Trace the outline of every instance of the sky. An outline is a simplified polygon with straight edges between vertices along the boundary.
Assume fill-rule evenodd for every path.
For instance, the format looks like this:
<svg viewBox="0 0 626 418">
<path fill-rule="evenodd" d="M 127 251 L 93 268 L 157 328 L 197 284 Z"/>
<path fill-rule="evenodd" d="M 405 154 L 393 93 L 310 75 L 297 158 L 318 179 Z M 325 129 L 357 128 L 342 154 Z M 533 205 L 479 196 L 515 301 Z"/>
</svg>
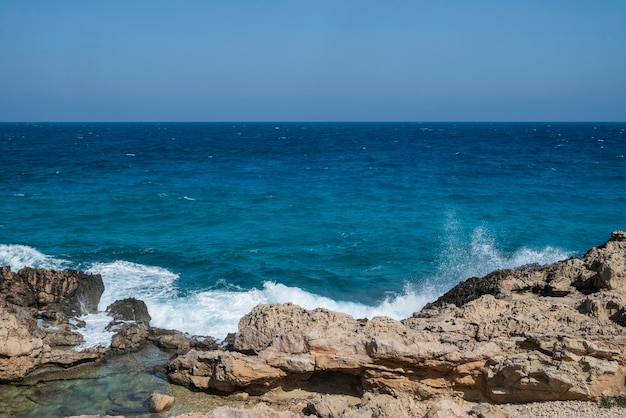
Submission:
<svg viewBox="0 0 626 418">
<path fill-rule="evenodd" d="M 626 0 L 583 1 L 573 0 L 485 1 L 481 0 L 343 1 L 308 1 L 82 0 L 0 0 L 0 121 L 493 121 L 626 121 Z"/>
</svg>

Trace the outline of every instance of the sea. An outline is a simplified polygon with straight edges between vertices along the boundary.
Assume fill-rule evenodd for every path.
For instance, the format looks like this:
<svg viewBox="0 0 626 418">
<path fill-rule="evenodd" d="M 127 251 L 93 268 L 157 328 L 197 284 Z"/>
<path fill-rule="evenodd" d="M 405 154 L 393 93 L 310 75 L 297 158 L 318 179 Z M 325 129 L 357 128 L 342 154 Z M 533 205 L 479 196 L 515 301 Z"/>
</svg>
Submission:
<svg viewBox="0 0 626 418">
<path fill-rule="evenodd" d="M 145 301 L 152 317 L 151 325 L 221 339 L 236 331 L 239 319 L 259 303 L 292 302 L 308 309 L 321 307 L 368 319 L 380 315 L 403 320 L 466 278 L 533 263 L 546 264 L 581 255 L 592 246 L 606 242 L 613 230 L 626 229 L 626 123 L 0 123 L 0 265 L 9 265 L 14 272 L 25 266 L 55 269 L 77 269 L 101 275 L 106 286 L 97 314 L 87 314 L 84 346 L 106 345 L 110 335 L 102 329 L 110 319 L 102 313 L 113 301 L 131 296 Z"/>
</svg>

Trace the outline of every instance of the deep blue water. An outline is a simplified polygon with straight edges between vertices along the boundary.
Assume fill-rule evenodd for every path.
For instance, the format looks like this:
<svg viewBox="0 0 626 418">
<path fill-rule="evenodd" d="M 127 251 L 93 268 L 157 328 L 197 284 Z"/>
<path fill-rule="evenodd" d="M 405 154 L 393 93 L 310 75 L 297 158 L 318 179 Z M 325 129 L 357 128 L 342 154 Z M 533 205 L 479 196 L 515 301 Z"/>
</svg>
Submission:
<svg viewBox="0 0 626 418">
<path fill-rule="evenodd" d="M 626 229 L 626 123 L 180 123 L 115 123 L 22 124 L 0 123 L 0 264 L 10 264 L 14 270 L 24 265 L 79 268 L 102 274 L 107 288 L 100 308 L 120 297 L 134 296 L 146 300 L 156 325 L 220 337 L 236 329 L 237 319 L 259 302 L 292 301 L 309 308 L 323 306 L 360 316 L 387 315 L 404 318 L 464 278 L 532 262 L 547 263 L 578 254 L 608 239 L 612 230 Z"/>
</svg>

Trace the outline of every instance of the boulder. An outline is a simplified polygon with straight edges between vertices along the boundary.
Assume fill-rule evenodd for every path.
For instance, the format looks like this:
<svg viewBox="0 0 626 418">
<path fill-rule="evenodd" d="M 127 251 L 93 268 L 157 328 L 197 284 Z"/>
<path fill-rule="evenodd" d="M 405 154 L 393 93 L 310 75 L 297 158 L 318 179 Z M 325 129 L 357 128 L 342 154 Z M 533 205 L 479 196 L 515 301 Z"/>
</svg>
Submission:
<svg viewBox="0 0 626 418">
<path fill-rule="evenodd" d="M 468 416 L 467 412 L 462 406 L 451 400 L 447 399 L 443 399 L 434 404 L 429 410 L 425 416 L 425 418 L 464 418 Z"/>
<path fill-rule="evenodd" d="M 148 327 L 151 320 L 146 304 L 142 301 L 134 298 L 127 298 L 125 299 L 116 301 L 106 308 L 106 312 L 116 320 L 119 321 L 132 321 L 145 327 Z"/>
<path fill-rule="evenodd" d="M 111 349 L 118 352 L 123 351 L 139 351 L 145 346 L 148 341 L 149 333 L 145 327 L 133 324 L 125 324 L 118 328 L 117 332 L 113 336 L 111 340 Z"/>
<path fill-rule="evenodd" d="M 351 402 L 349 398 L 336 396 L 323 395 L 310 400 L 307 402 L 307 411 L 312 414 L 320 418 L 338 418 L 343 416 L 348 410 L 353 409 L 356 405 Z"/>
<path fill-rule="evenodd" d="M 161 413 L 167 411 L 173 407 L 175 401 L 174 397 L 166 394 L 158 393 L 152 393 L 148 399 L 148 403 L 149 407 L 152 412 Z"/>
</svg>

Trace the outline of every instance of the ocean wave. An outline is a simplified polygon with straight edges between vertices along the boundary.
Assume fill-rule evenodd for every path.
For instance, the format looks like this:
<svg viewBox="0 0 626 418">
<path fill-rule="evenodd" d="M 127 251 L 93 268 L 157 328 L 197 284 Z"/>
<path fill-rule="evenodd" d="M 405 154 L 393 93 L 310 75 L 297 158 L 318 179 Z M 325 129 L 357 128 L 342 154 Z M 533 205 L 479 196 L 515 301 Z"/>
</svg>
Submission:
<svg viewBox="0 0 626 418">
<path fill-rule="evenodd" d="M 323 308 L 349 314 L 356 318 L 372 318 L 376 316 L 388 316 L 395 319 L 404 319 L 420 309 L 429 301 L 433 300 L 437 295 L 429 292 L 423 293 L 417 291 L 407 284 L 402 294 L 387 298 L 378 305 L 372 306 L 356 302 L 336 300 L 309 292 L 298 287 L 294 287 L 271 281 L 265 281 L 262 288 L 243 291 L 227 291 L 219 290 L 201 291 L 185 297 L 163 300 L 157 306 L 149 307 L 153 326 L 180 330 L 193 335 L 210 335 L 222 340 L 228 333 L 237 331 L 237 325 L 242 316 L 248 313 L 258 304 L 281 303 L 291 302 L 307 309 Z"/>
<path fill-rule="evenodd" d="M 99 310 L 105 310 L 107 306 L 118 300 L 130 297 L 142 299 L 148 307 L 155 306 L 162 300 L 176 297 L 176 288 L 175 284 L 180 276 L 162 267 L 145 265 L 121 260 L 107 263 L 96 263 L 86 270 L 87 273 L 102 275 L 105 287 L 99 306 Z"/>
<path fill-rule="evenodd" d="M 548 246 L 542 249 L 521 248 L 510 255 L 501 250 L 486 229 L 476 228 L 469 240 L 462 240 L 456 235 L 445 244 L 438 272 L 432 277 L 405 282 L 402 290 L 373 305 L 351 301 L 338 300 L 313 293 L 299 287 L 286 285 L 275 281 L 264 281 L 262 287 L 245 290 L 234 287 L 223 289 L 208 289 L 186 294 L 178 293 L 177 284 L 180 275 L 161 267 L 145 265 L 122 260 L 105 263 L 94 263 L 85 272 L 102 275 L 105 289 L 98 307 L 101 312 L 114 301 L 130 297 L 134 297 L 145 302 L 152 317 L 151 326 L 177 330 L 193 335 L 209 335 L 219 339 L 225 338 L 227 334 L 236 331 L 240 319 L 260 303 L 282 303 L 291 302 L 307 309 L 323 308 L 349 314 L 356 318 L 372 318 L 378 316 L 387 316 L 397 320 L 407 318 L 460 281 L 472 276 L 482 276 L 494 270 L 505 268 L 512 268 L 533 263 L 548 264 L 570 257 L 572 253 Z M 0 264 L 9 265 L 16 270 L 26 265 L 56 269 L 69 267 L 69 262 L 45 255 L 30 247 L 18 245 L 0 245 Z M 110 334 L 103 330 L 110 319 L 101 313 L 82 317 L 88 326 L 81 331 L 86 338 L 81 348 L 110 343 Z"/>
<path fill-rule="evenodd" d="M 11 270 L 15 272 L 26 266 L 36 268 L 42 268 L 58 270 L 70 267 L 70 263 L 66 260 L 49 256 L 42 253 L 31 247 L 25 245 L 11 244 L 0 244 L 0 266 L 10 266 Z"/>
</svg>

